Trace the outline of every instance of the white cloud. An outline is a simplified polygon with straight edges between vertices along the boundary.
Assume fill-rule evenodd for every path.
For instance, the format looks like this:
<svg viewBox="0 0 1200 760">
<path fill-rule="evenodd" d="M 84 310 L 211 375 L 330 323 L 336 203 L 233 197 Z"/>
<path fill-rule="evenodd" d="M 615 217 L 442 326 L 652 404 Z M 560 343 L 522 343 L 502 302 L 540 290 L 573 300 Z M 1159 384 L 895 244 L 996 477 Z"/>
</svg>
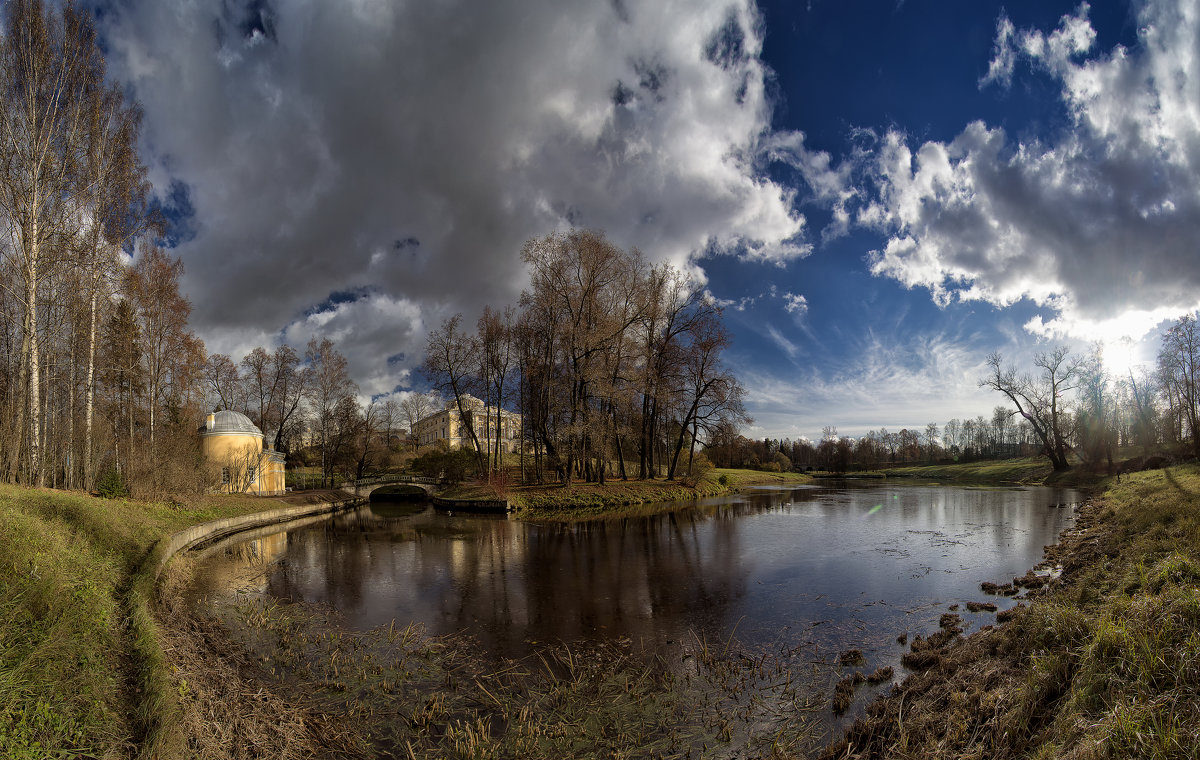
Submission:
<svg viewBox="0 0 1200 760">
<path fill-rule="evenodd" d="M 760 59 L 763 25 L 752 2 L 627 0 L 579 4 L 539 0 L 481 3 L 319 2 L 315 0 L 234 0 L 218 4 L 182 0 L 125 0 L 102 19 L 111 75 L 129 83 L 145 110 L 144 155 L 160 192 L 177 180 L 188 187 L 195 235 L 176 249 L 186 264 L 185 287 L 195 304 L 194 323 L 214 346 L 253 326 L 265 334 L 337 330 L 343 350 L 355 354 L 360 383 L 381 387 L 412 365 L 429 314 L 465 310 L 469 319 L 486 302 L 512 301 L 525 283 L 518 255 L 525 239 L 572 225 L 605 229 L 614 242 L 681 265 L 699 251 L 729 252 L 759 261 L 783 262 L 809 252 L 793 191 L 764 177 L 771 109 Z M 335 292 L 365 290 L 371 294 L 323 323 L 302 316 Z M 384 363 L 402 345 L 407 358 L 400 367 Z M 404 321 L 388 332 L 375 320 L 383 315 Z M 387 312 L 397 302 L 413 307 Z"/>
<path fill-rule="evenodd" d="M 909 287 L 926 287 L 937 302 L 980 300 L 1004 306 L 1026 298 L 1057 312 L 1050 322 L 1031 322 L 1031 332 L 1087 338 L 1119 324 L 1149 331 L 1163 314 L 1177 314 L 1200 306 L 1200 269 L 1195 264 L 1200 241 L 1200 55 L 1200 10 L 1191 0 L 1151 0 L 1139 8 L 1137 48 L 1096 52 L 1086 3 L 1051 33 L 1010 31 L 1003 16 L 998 24 L 997 51 L 986 79 L 1006 82 L 1018 57 L 1057 81 L 1072 124 L 1062 132 L 1045 140 L 1014 141 L 1002 130 L 974 121 L 951 143 L 927 142 L 913 150 L 906 135 L 888 131 L 870 162 L 876 193 L 858 209 L 857 222 L 884 230 L 887 240 L 869 259 L 873 273 L 894 278 Z"/>
<path fill-rule="evenodd" d="M 994 53 L 987 73 L 980 81 L 981 86 L 991 83 L 997 83 L 1005 87 L 1010 86 L 1012 77 L 1016 55 L 1014 44 L 1015 28 L 1011 22 L 1006 16 L 1002 15 L 997 24 L 997 29 L 994 47 Z"/>
<path fill-rule="evenodd" d="M 805 314 L 808 309 L 807 299 L 802 294 L 784 293 L 783 295 L 785 311 L 798 316 Z"/>
<path fill-rule="evenodd" d="M 782 333 L 778 328 L 771 324 L 767 324 L 765 327 L 767 337 L 773 342 L 786 354 L 789 359 L 795 361 L 801 353 L 800 347 L 786 337 Z"/>
<path fill-rule="evenodd" d="M 842 435 L 860 436 L 884 426 L 895 432 L 903 427 L 923 429 L 930 421 L 941 425 L 950 418 L 983 414 L 1002 401 L 995 393 L 978 388 L 978 379 L 985 374 L 985 352 L 979 351 L 970 336 L 937 334 L 896 336 L 885 338 L 871 334 L 863 336 L 847 365 L 839 367 L 815 363 L 800 372 L 782 376 L 754 369 L 746 371 L 747 407 L 752 417 L 759 421 L 758 433 L 772 437 L 805 435 L 818 440 L 824 425 L 835 425 Z"/>
</svg>

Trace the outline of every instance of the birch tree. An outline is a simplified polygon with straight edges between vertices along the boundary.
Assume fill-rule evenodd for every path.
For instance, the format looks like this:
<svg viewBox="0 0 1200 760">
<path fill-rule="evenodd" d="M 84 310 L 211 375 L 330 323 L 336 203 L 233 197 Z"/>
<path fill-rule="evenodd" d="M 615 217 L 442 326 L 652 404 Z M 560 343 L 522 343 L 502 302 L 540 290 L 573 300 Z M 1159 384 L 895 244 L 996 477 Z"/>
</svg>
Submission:
<svg viewBox="0 0 1200 760">
<path fill-rule="evenodd" d="M 17 410 L 18 426 L 25 433 L 27 454 L 21 467 L 32 484 L 44 485 L 42 437 L 43 416 L 41 351 L 38 308 L 43 285 L 67 250 L 74 233 L 68 223 L 87 126 L 85 96 L 103 78 L 103 64 L 88 15 L 67 4 L 60 15 L 37 0 L 13 0 L 8 4 L 6 33 L 0 43 L 0 170 L 0 214 L 4 219 L 8 244 L 1 247 L 17 280 L 8 284 L 21 311 L 21 364 L 18 390 L 23 399 Z M 10 477 L 18 469 L 10 462 Z"/>
</svg>

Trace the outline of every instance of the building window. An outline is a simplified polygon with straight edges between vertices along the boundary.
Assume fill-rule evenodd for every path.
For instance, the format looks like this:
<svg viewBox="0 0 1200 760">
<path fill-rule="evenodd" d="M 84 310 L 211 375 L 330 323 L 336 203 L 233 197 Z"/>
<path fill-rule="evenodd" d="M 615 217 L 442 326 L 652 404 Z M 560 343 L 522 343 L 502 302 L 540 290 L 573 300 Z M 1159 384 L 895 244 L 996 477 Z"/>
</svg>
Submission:
<svg viewBox="0 0 1200 760">
<path fill-rule="evenodd" d="M 228 467 L 223 467 L 221 470 L 221 479 L 220 481 L 222 485 L 228 485 L 230 482 L 230 472 Z"/>
<path fill-rule="evenodd" d="M 253 466 L 249 466 L 247 472 L 249 485 L 255 485 L 257 476 L 257 468 Z"/>
</svg>

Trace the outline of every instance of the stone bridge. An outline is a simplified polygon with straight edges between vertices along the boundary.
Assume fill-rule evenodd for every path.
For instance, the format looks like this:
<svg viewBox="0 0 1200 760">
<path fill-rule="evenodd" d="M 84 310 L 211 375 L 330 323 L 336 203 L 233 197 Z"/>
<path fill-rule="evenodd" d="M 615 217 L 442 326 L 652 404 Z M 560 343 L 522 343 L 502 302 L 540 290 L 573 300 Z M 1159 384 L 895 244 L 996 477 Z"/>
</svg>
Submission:
<svg viewBox="0 0 1200 760">
<path fill-rule="evenodd" d="M 371 478 L 364 478 L 357 481 L 344 483 L 340 489 L 361 498 L 368 498 L 372 492 L 379 488 L 395 485 L 412 485 L 420 488 L 425 491 L 427 495 L 432 495 L 445 482 L 441 479 L 416 476 L 400 475 L 385 475 Z"/>
</svg>

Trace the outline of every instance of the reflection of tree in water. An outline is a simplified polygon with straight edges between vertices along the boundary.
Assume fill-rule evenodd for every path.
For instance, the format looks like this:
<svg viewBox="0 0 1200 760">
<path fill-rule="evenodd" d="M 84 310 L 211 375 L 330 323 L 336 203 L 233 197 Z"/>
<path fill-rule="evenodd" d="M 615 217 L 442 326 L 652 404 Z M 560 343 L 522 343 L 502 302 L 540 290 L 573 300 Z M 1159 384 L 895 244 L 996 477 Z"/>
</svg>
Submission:
<svg viewBox="0 0 1200 760">
<path fill-rule="evenodd" d="M 730 601 L 740 595 L 747 577 L 737 550 L 737 528 L 731 523 L 716 520 L 699 510 L 687 509 L 676 512 L 621 520 L 530 526 L 525 584 L 529 607 L 528 636 L 538 640 L 575 640 L 580 638 L 625 636 L 652 646 L 663 641 L 682 638 L 692 627 L 722 623 Z"/>
</svg>

